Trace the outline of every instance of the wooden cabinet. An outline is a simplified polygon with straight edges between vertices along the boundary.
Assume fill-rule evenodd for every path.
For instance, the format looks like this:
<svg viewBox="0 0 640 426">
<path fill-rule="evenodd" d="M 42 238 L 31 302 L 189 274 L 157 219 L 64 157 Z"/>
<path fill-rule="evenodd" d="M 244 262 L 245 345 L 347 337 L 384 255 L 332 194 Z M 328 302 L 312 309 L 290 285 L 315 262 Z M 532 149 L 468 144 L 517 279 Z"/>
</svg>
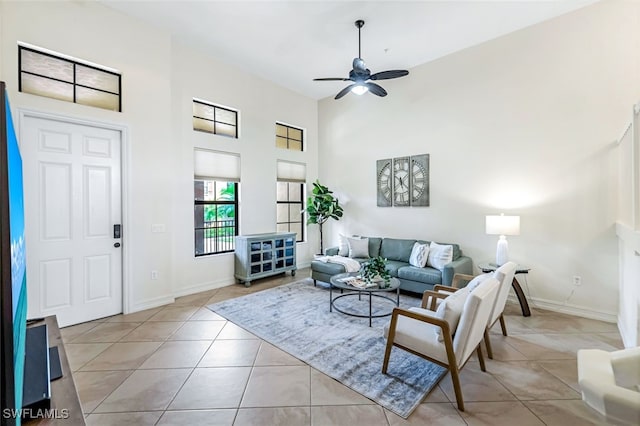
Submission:
<svg viewBox="0 0 640 426">
<path fill-rule="evenodd" d="M 271 233 L 237 236 L 235 247 L 235 277 L 248 288 L 252 280 L 290 271 L 294 277 L 296 269 L 296 233 L 280 232 L 278 233 Z"/>
</svg>

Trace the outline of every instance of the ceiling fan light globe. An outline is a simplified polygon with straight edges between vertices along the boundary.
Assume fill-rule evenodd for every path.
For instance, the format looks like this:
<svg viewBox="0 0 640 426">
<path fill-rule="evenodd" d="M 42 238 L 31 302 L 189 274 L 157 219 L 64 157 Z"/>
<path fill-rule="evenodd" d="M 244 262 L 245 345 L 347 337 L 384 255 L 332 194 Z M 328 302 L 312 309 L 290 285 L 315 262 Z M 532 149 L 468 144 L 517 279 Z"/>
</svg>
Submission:
<svg viewBox="0 0 640 426">
<path fill-rule="evenodd" d="M 351 92 L 357 95 L 362 95 L 367 92 L 368 92 L 369 88 L 363 85 L 355 85 L 351 90 Z"/>
</svg>

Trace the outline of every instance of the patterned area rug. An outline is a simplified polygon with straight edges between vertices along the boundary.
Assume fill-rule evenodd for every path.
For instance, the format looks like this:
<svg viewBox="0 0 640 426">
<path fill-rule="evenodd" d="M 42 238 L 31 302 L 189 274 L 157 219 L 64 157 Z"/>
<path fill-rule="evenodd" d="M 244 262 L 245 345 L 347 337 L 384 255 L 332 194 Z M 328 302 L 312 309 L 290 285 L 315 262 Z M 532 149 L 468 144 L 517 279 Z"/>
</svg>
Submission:
<svg viewBox="0 0 640 426">
<path fill-rule="evenodd" d="M 315 288 L 310 278 L 305 280 L 210 305 L 209 309 L 312 366 L 402 417 L 406 419 L 446 372 L 444 368 L 401 350 L 393 349 L 387 375 L 381 373 L 386 341 L 383 334 L 383 325 L 389 321 L 390 317 L 374 319 L 372 327 L 368 327 L 369 319 L 352 317 L 334 311 L 329 313 L 329 289 L 319 283 Z M 342 298 L 335 302 L 342 310 L 368 312 L 369 300 L 363 294 L 362 301 L 356 295 Z M 373 297 L 373 314 L 392 310 L 392 302 Z M 400 307 L 419 306 L 419 299 L 400 294 Z M 395 299 L 395 291 L 391 294 Z"/>
</svg>

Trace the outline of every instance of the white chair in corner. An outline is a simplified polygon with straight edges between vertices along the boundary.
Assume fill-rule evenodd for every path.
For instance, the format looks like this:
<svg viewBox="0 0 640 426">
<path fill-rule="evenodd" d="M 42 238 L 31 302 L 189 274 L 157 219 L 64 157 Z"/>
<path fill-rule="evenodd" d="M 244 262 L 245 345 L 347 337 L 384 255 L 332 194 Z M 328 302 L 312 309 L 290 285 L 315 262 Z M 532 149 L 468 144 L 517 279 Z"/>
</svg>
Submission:
<svg viewBox="0 0 640 426">
<path fill-rule="evenodd" d="M 493 277 L 497 279 L 500 283 L 500 288 L 485 331 L 484 339 L 487 350 L 487 356 L 493 360 L 493 354 L 490 339 L 489 331 L 495 324 L 499 320 L 503 336 L 507 336 L 506 324 L 503 315 L 509 293 L 515 274 L 517 267 L 517 263 L 509 261 L 501 266 L 493 273 Z M 438 285 L 434 286 L 434 291 L 455 291 L 458 283 L 460 279 L 467 280 L 471 280 L 477 278 L 470 275 L 460 274 L 456 274 L 453 279 L 452 283 L 455 287 L 449 287 Z"/>
<path fill-rule="evenodd" d="M 636 347 L 612 352 L 595 349 L 582 349 L 578 351 L 577 356 L 579 384 L 584 402 L 611 421 L 627 425 L 640 425 L 640 347 Z"/>
<path fill-rule="evenodd" d="M 382 373 L 386 374 L 388 370 L 392 348 L 394 346 L 424 358 L 430 361 L 447 368 L 450 372 L 459 410 L 464 412 L 464 405 L 459 377 L 459 372 L 476 350 L 482 371 L 486 371 L 480 344 L 497 295 L 499 284 L 495 278 L 488 278 L 466 296 L 460 317 L 455 330 L 451 330 L 449 322 L 436 316 L 434 311 L 421 308 L 394 308 L 390 323 L 385 326 L 384 331 L 387 341 L 382 369 Z M 443 340 L 438 340 L 440 332 Z"/>
</svg>

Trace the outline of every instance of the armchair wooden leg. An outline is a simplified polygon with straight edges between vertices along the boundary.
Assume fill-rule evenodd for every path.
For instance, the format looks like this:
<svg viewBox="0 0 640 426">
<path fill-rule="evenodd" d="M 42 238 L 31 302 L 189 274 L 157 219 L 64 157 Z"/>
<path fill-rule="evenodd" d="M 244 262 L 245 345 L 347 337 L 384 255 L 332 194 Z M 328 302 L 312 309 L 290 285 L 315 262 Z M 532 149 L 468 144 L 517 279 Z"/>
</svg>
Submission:
<svg viewBox="0 0 640 426">
<path fill-rule="evenodd" d="M 391 351 L 393 344 L 392 340 L 388 338 L 383 362 L 382 371 L 382 373 L 385 374 L 387 373 L 388 365 Z"/>
<path fill-rule="evenodd" d="M 459 374 L 457 367 L 455 366 L 449 366 L 449 368 L 453 385 L 456 398 L 457 404 L 459 411 L 464 411 L 464 405 L 461 387 L 460 385 Z"/>
<path fill-rule="evenodd" d="M 313 279 L 314 287 L 316 287 L 317 281 L 316 279 Z"/>
<path fill-rule="evenodd" d="M 481 343 L 479 343 L 477 349 L 477 355 L 478 357 L 481 370 L 481 371 L 486 372 L 486 369 L 483 355 L 481 345 Z"/>
<path fill-rule="evenodd" d="M 484 334 L 484 339 L 487 350 L 487 354 L 489 359 L 493 359 L 492 347 L 491 346 L 489 332 L 488 328 L 486 328 Z"/>
<path fill-rule="evenodd" d="M 502 331 L 503 336 L 507 336 L 507 331 L 505 322 L 504 317 L 502 314 L 501 315 L 499 318 L 500 323 Z"/>
</svg>

